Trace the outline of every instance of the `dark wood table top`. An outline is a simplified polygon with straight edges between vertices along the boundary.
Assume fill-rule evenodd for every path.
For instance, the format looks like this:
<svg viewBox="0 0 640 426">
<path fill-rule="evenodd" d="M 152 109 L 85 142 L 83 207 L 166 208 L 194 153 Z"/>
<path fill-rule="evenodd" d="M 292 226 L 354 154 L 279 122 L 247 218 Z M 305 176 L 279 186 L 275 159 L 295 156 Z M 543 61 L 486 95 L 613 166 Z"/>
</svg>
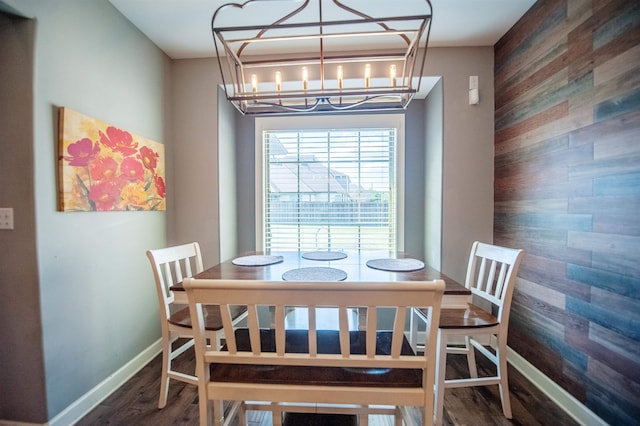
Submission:
<svg viewBox="0 0 640 426">
<path fill-rule="evenodd" d="M 275 252 L 266 254 L 283 256 L 283 262 L 264 266 L 242 266 L 234 265 L 231 259 L 209 268 L 193 277 L 201 279 L 240 279 L 266 281 L 282 281 L 282 275 L 289 270 L 307 267 L 326 267 L 339 269 L 347 273 L 347 278 L 343 281 L 358 282 L 384 282 L 407 281 L 422 281 L 440 279 L 445 280 L 445 295 L 469 295 L 470 291 L 461 284 L 433 268 L 425 265 L 421 270 L 409 272 L 391 272 L 371 268 L 366 265 L 367 260 L 385 258 L 408 258 L 413 257 L 402 253 L 376 252 L 346 252 L 348 256 L 343 259 L 331 261 L 321 261 L 304 259 L 301 252 Z M 172 287 L 172 290 L 179 291 L 183 290 L 181 283 Z M 261 252 L 252 252 L 239 255 L 243 256 L 266 253 Z"/>
</svg>

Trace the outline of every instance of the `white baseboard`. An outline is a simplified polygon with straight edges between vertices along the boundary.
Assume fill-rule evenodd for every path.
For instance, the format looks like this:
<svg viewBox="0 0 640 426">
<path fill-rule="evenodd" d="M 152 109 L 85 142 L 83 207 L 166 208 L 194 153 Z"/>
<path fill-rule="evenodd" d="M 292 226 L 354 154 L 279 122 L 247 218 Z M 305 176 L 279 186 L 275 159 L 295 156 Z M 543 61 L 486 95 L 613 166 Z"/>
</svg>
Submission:
<svg viewBox="0 0 640 426">
<path fill-rule="evenodd" d="M 48 422 L 47 426 L 63 426 L 72 425 L 82 418 L 121 386 L 146 365 L 156 356 L 162 351 L 161 338 L 150 346 L 127 363 L 69 406 Z M 0 426 L 4 426 L 1 422 Z"/>
<path fill-rule="evenodd" d="M 524 358 L 512 349 L 508 347 L 507 356 L 508 362 L 563 410 L 577 422 L 582 425 L 589 426 L 606 426 L 609 425 L 574 397 L 531 364 Z"/>
</svg>

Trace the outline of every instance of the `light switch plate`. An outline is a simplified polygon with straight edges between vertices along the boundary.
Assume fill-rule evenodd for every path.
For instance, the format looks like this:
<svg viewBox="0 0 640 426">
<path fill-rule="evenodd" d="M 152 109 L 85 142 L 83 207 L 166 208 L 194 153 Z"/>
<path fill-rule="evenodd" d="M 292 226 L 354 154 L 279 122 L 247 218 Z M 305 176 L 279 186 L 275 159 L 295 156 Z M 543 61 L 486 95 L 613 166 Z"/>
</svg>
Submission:
<svg viewBox="0 0 640 426">
<path fill-rule="evenodd" d="M 13 215 L 13 208 L 0 208 L 0 229 L 11 230 L 15 229 L 14 228 Z"/>
<path fill-rule="evenodd" d="M 477 90 L 478 88 L 478 76 L 470 76 L 469 79 L 469 89 L 472 90 Z"/>
</svg>

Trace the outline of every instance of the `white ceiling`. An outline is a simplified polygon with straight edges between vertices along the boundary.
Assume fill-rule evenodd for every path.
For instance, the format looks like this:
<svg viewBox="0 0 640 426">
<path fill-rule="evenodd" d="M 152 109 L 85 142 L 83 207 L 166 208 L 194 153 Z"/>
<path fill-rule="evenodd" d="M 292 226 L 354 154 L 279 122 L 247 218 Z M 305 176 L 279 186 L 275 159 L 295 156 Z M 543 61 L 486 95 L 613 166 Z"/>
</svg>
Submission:
<svg viewBox="0 0 640 426">
<path fill-rule="evenodd" d="M 178 59 L 213 57 L 215 53 L 211 31 L 211 18 L 217 7 L 232 0 L 109 0 L 122 14 L 171 58 Z M 429 43 L 429 47 L 475 46 L 493 46 L 537 0 L 431 0 L 433 7 L 433 20 Z M 405 0 L 387 0 L 384 4 L 393 13 L 393 7 L 401 5 Z M 246 0 L 234 0 L 240 4 Z"/>
</svg>

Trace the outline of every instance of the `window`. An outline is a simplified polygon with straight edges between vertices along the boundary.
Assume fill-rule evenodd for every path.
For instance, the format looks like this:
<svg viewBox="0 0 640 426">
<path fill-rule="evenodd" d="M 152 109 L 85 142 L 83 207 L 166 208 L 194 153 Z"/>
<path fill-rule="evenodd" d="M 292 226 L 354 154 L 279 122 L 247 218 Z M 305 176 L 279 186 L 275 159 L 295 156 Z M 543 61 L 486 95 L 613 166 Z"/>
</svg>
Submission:
<svg viewBox="0 0 640 426">
<path fill-rule="evenodd" d="M 343 117 L 331 116 L 307 118 L 261 118 L 256 120 L 259 162 L 263 166 L 262 173 L 257 173 L 258 203 L 258 247 L 265 250 L 278 251 L 341 250 L 402 250 L 402 244 L 399 206 L 403 188 L 399 166 L 402 153 L 403 115 L 369 115 Z"/>
</svg>

